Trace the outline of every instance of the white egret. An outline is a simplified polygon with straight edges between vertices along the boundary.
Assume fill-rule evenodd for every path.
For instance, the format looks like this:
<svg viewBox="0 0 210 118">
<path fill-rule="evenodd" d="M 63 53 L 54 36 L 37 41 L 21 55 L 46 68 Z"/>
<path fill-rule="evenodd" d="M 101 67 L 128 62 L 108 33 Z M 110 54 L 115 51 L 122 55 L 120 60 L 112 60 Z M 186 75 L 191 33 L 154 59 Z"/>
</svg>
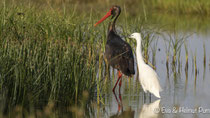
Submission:
<svg viewBox="0 0 210 118">
<path fill-rule="evenodd" d="M 142 41 L 141 34 L 139 33 L 135 33 L 131 34 L 130 38 L 136 39 L 137 43 L 136 51 L 137 63 L 139 71 L 139 80 L 145 93 L 147 93 L 147 91 L 148 91 L 156 96 L 156 97 L 161 98 L 159 92 L 162 91 L 161 87 L 159 83 L 158 75 L 157 74 L 150 66 L 145 63 L 142 55 L 141 48 L 141 39 Z"/>
</svg>

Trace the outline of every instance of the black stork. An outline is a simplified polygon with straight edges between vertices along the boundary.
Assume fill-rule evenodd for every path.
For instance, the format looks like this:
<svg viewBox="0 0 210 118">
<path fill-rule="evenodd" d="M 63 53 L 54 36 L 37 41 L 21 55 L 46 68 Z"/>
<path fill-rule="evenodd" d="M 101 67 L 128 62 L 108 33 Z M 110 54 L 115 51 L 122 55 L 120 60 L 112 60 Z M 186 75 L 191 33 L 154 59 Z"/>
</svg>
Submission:
<svg viewBox="0 0 210 118">
<path fill-rule="evenodd" d="M 134 59 L 131 46 L 125 41 L 121 39 L 121 38 L 116 32 L 115 25 L 116 21 L 119 16 L 121 12 L 121 8 L 120 7 L 115 5 L 115 6 L 112 7 L 103 18 L 98 21 L 94 26 L 98 25 L 100 23 L 110 16 L 112 16 L 111 21 L 109 24 L 108 31 L 108 35 L 106 44 L 105 49 L 105 57 L 108 62 L 109 65 L 118 70 L 118 79 L 113 88 L 113 93 L 118 83 L 119 82 L 119 90 L 120 90 L 122 82 L 122 80 L 121 78 L 122 76 L 121 71 L 124 75 L 129 76 L 133 76 L 131 75 L 135 74 L 134 63 Z M 119 81 L 120 80 L 120 83 Z"/>
</svg>

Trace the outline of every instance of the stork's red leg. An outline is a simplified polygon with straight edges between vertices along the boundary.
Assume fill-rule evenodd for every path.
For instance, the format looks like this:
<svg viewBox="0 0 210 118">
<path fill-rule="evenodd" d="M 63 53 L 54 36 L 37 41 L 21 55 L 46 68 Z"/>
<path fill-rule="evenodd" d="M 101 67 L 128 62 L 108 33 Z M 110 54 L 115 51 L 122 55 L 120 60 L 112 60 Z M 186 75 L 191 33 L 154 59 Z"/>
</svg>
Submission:
<svg viewBox="0 0 210 118">
<path fill-rule="evenodd" d="M 121 97 L 121 93 L 119 88 L 119 99 L 120 99 L 120 102 L 119 103 L 120 103 L 120 105 L 118 105 L 118 110 L 119 110 L 119 106 L 120 106 L 120 109 L 123 111 L 123 103 L 122 103 L 122 97 Z M 122 81 L 122 78 L 120 82 Z M 121 107 L 122 106 L 122 107 Z"/>
<path fill-rule="evenodd" d="M 120 103 L 116 95 L 115 91 L 113 91 L 115 98 L 118 104 L 118 113 L 120 112 L 121 106 L 121 102 L 120 104 L 121 100 L 120 99 Z"/>
<path fill-rule="evenodd" d="M 114 91 L 118 83 L 122 76 L 121 72 L 119 70 L 118 73 L 118 79 L 116 83 L 115 84 L 115 85 L 112 90 Z"/>
<path fill-rule="evenodd" d="M 120 93 L 122 82 L 122 78 L 120 78 L 119 87 L 119 91 Z"/>
</svg>

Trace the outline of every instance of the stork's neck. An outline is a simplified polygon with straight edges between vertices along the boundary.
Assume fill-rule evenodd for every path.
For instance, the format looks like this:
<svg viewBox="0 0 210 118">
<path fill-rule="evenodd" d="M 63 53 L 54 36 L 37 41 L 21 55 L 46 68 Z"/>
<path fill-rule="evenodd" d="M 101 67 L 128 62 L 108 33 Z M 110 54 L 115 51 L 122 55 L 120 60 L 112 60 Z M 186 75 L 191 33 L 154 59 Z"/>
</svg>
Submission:
<svg viewBox="0 0 210 118">
<path fill-rule="evenodd" d="M 141 39 L 139 38 L 141 38 L 140 36 L 137 40 L 136 54 L 137 58 L 138 67 L 139 67 L 144 63 L 145 63 L 142 55 L 141 44 Z"/>
<path fill-rule="evenodd" d="M 118 18 L 120 14 L 120 12 L 118 12 L 116 16 L 113 21 L 112 21 L 109 23 L 108 32 L 112 31 L 111 30 L 115 32 L 116 34 L 115 25 L 116 21 Z"/>
</svg>

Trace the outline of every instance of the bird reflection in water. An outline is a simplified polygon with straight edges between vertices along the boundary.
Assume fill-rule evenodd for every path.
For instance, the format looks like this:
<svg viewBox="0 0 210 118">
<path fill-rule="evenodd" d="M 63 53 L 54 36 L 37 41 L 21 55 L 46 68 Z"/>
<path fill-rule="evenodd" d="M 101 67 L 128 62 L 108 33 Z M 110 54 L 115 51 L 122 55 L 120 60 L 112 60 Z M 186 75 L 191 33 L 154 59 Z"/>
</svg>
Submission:
<svg viewBox="0 0 210 118">
<path fill-rule="evenodd" d="M 144 104 L 141 109 L 139 116 L 139 118 L 156 118 L 160 117 L 160 112 L 159 114 L 160 110 L 160 106 L 159 108 L 160 100 L 159 98 L 158 100 L 157 100 L 152 103 L 148 104 Z"/>
<path fill-rule="evenodd" d="M 161 113 L 158 113 L 160 112 L 156 110 L 159 109 L 160 111 L 160 99 L 159 99 L 153 102 L 148 104 L 146 103 L 143 104 L 140 109 L 141 109 L 139 114 L 136 115 L 139 118 L 159 118 L 161 115 Z M 112 118 L 133 118 L 135 117 L 135 111 L 130 108 L 132 107 L 127 108 L 129 109 L 124 110 L 123 108 L 123 104 L 121 94 L 121 92 L 119 92 L 119 96 L 117 96 L 115 92 L 113 92 L 118 105 L 118 108 L 117 113 L 109 117 Z"/>
<path fill-rule="evenodd" d="M 134 111 L 130 108 L 129 108 L 126 110 L 123 109 L 123 104 L 120 90 L 119 93 L 119 100 L 115 92 L 114 90 L 113 93 L 118 104 L 118 108 L 117 113 L 109 117 L 112 118 L 134 118 L 134 115 L 135 111 Z"/>
</svg>

